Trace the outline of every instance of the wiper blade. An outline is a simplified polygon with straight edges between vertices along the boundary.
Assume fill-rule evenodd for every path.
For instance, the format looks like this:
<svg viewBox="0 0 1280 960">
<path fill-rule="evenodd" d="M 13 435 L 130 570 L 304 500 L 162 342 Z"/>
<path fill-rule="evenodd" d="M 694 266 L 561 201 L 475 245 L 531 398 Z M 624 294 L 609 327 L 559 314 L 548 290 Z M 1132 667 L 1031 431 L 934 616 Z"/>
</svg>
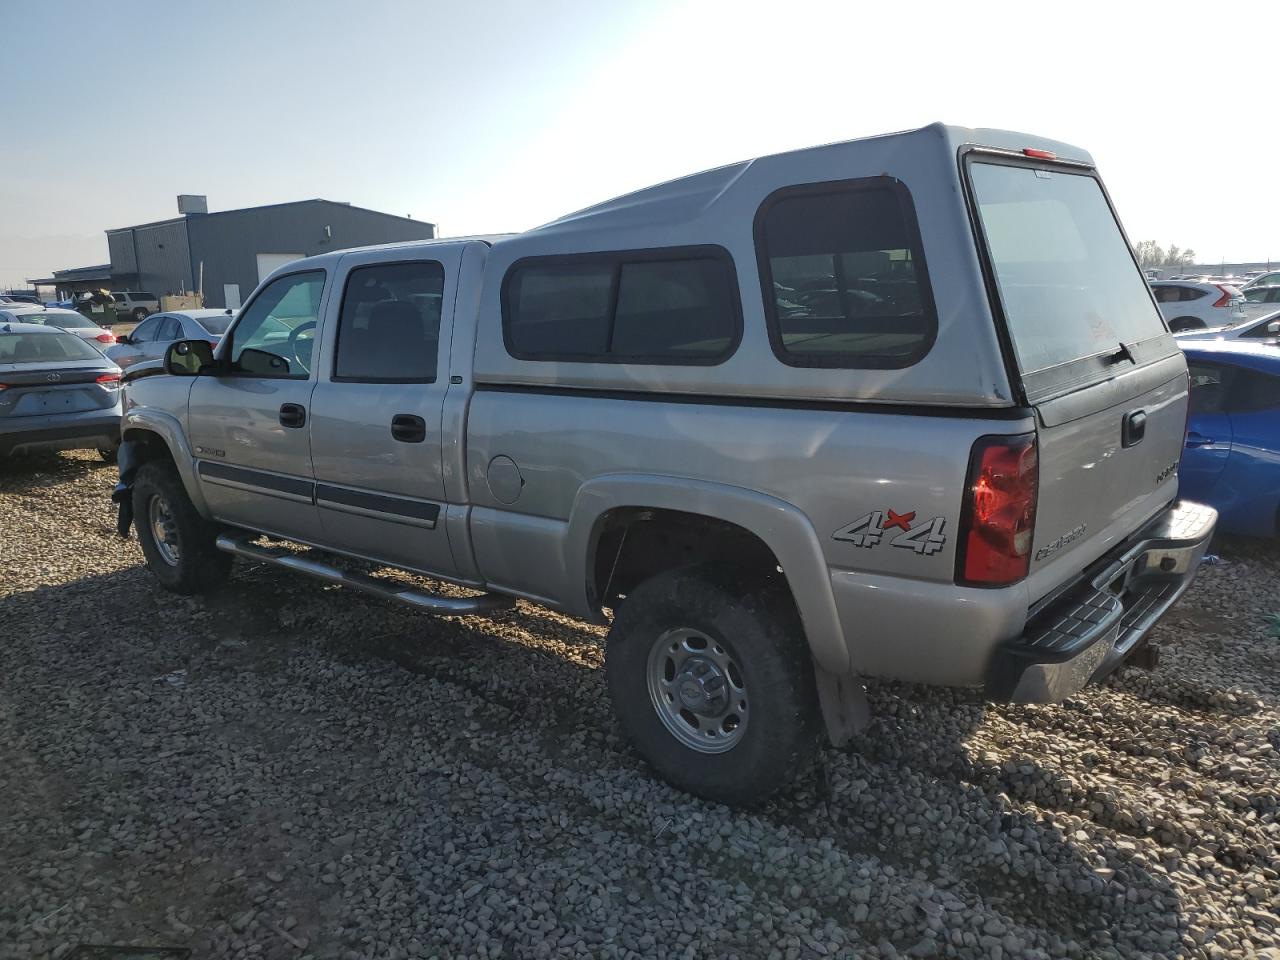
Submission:
<svg viewBox="0 0 1280 960">
<path fill-rule="evenodd" d="M 1118 350 L 1104 358 L 1108 364 L 1115 364 L 1127 359 L 1132 363 L 1136 365 L 1136 360 L 1131 351 L 1128 345 L 1121 342 Z"/>
</svg>

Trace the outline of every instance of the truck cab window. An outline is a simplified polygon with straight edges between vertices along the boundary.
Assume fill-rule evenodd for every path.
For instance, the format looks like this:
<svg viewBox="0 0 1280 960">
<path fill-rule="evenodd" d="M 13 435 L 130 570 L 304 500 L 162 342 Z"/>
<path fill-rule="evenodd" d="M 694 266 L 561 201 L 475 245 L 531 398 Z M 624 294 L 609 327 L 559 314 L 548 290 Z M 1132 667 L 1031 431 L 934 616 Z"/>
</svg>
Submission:
<svg viewBox="0 0 1280 960">
<path fill-rule="evenodd" d="M 439 354 L 439 339 L 444 283 L 444 267 L 435 260 L 374 265 L 353 269 L 347 280 L 340 312 L 333 377 L 340 381 L 432 383 L 436 379 Z"/>
<path fill-rule="evenodd" d="M 245 310 L 230 333 L 233 341 L 230 356 L 233 373 L 260 377 L 306 379 L 309 374 L 325 274 L 322 270 L 281 276 L 270 283 Z"/>
</svg>

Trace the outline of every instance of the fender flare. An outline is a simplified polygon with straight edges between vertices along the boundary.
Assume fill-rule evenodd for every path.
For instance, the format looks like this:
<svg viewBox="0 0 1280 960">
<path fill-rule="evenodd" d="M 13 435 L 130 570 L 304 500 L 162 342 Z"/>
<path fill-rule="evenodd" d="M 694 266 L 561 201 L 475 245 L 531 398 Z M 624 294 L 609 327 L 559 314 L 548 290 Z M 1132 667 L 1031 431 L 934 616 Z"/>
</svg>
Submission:
<svg viewBox="0 0 1280 960">
<path fill-rule="evenodd" d="M 130 431 L 145 431 L 158 435 L 166 445 L 188 495 L 199 514 L 207 520 L 211 517 L 195 474 L 194 456 L 180 422 L 173 415 L 153 408 L 135 407 L 124 414 L 121 427 L 122 445 L 131 442 Z M 122 468 L 122 481 L 130 485 L 132 477 L 124 478 Z"/>
<path fill-rule="evenodd" d="M 570 612 L 589 619 L 599 620 L 588 593 L 588 561 L 597 546 L 603 515 L 616 508 L 665 509 L 702 515 L 738 525 L 762 539 L 778 559 L 794 598 L 815 664 L 832 674 L 848 674 L 851 660 L 840 621 L 820 540 L 807 517 L 795 505 L 755 491 L 726 484 L 659 475 L 613 474 L 591 479 L 579 488 L 572 508 L 564 544 L 564 567 L 573 591 Z"/>
</svg>

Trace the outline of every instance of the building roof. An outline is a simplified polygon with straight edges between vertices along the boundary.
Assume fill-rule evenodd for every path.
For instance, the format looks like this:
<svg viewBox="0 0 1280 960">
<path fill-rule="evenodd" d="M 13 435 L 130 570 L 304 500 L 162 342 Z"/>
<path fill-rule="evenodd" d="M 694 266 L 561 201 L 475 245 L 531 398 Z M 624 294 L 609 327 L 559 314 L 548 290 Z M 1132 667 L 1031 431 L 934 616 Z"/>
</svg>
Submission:
<svg viewBox="0 0 1280 960">
<path fill-rule="evenodd" d="M 309 204 L 326 204 L 411 223 L 435 227 L 434 223 L 400 216 L 366 208 L 355 206 L 347 202 L 333 201 L 321 198 L 313 198 L 304 200 L 286 202 L 202 213 L 185 214 L 176 217 L 118 228 L 108 228 L 105 232 L 109 234 L 135 229 L 159 226 L 183 222 L 190 219 L 201 219 Z"/>
<path fill-rule="evenodd" d="M 52 286 L 62 283 L 100 280 L 105 281 L 111 281 L 111 264 L 101 264 L 90 266 L 55 270 L 51 277 L 46 278 L 28 279 L 27 282 L 33 285 Z"/>
</svg>

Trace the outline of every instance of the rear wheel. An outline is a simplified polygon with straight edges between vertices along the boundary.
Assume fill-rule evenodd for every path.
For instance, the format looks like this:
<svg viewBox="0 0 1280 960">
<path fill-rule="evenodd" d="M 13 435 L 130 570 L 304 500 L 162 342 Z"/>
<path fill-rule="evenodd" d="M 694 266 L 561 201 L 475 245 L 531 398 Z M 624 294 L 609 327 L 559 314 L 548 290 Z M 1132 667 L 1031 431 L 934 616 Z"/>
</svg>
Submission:
<svg viewBox="0 0 1280 960">
<path fill-rule="evenodd" d="M 1202 329 L 1207 329 L 1207 325 L 1201 320 L 1195 317 L 1179 317 L 1170 322 L 1170 330 L 1174 333 Z"/>
<path fill-rule="evenodd" d="M 632 591 L 616 615 L 606 646 L 606 677 L 613 705 L 624 730 L 640 754 L 669 783 L 694 795 L 735 806 L 756 805 L 803 773 L 817 750 L 820 729 L 817 694 L 801 627 L 789 594 L 778 584 L 765 584 L 740 572 L 702 564 L 657 575 Z"/>
<path fill-rule="evenodd" d="M 164 587 L 174 593 L 191 594 L 206 591 L 223 583 L 229 575 L 232 557 L 216 548 L 217 527 L 199 515 L 191 501 L 173 464 L 167 461 L 156 460 L 144 464 L 138 473 L 133 490 L 134 518 L 140 544 L 149 568 Z"/>
</svg>

